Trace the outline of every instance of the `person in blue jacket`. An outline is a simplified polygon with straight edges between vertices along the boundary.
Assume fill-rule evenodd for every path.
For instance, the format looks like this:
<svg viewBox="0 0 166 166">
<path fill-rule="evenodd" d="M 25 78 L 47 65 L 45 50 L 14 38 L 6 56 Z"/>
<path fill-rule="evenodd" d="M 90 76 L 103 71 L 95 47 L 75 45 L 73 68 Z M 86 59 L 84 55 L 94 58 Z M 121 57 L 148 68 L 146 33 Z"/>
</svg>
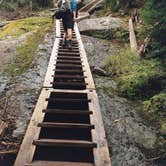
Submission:
<svg viewBox="0 0 166 166">
<path fill-rule="evenodd" d="M 74 22 L 76 21 L 77 17 L 78 4 L 83 0 L 63 0 L 62 0 L 62 4 L 63 2 L 64 1 L 64 2 L 68 1 L 70 8 L 69 6 L 69 10 L 66 11 L 62 18 L 62 21 L 65 33 L 64 32 L 63 46 L 65 46 L 69 48 L 72 48 L 72 33 L 74 26 Z"/>
</svg>

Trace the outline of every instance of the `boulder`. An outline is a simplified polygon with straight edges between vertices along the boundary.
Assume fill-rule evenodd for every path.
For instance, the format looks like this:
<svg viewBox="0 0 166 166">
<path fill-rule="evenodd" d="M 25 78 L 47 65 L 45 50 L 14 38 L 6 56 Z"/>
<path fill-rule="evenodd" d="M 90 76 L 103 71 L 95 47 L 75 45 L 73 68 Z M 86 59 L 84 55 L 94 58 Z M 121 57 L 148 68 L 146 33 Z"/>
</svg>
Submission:
<svg viewBox="0 0 166 166">
<path fill-rule="evenodd" d="M 89 19 L 86 19 L 79 22 L 78 24 L 80 32 L 98 30 L 103 30 L 116 29 L 122 27 L 122 23 L 121 19 L 118 18 L 114 18 L 110 16 L 106 17 L 96 18 Z"/>
</svg>

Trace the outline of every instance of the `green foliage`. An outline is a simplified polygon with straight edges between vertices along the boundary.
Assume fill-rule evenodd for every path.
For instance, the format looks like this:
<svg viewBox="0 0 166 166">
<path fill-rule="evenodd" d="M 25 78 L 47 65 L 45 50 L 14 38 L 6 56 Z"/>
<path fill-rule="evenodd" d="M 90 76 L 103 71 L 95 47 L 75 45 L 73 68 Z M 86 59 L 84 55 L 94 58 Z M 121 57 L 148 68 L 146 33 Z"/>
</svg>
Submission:
<svg viewBox="0 0 166 166">
<path fill-rule="evenodd" d="M 18 5 L 16 2 L 10 3 L 11 2 L 7 2 L 0 4 L 0 9 L 5 9 L 12 12 L 13 11 L 15 11 L 17 9 Z"/>
<path fill-rule="evenodd" d="M 17 53 L 16 54 L 9 62 L 5 70 L 4 71 L 7 76 L 13 77 L 17 75 L 19 75 L 26 71 L 32 63 L 35 57 L 35 53 L 37 49 L 39 44 L 42 43 L 46 32 L 48 30 L 51 28 L 51 19 L 47 19 L 45 18 L 47 21 L 42 24 L 41 24 L 40 28 L 37 28 L 32 34 L 28 36 L 22 45 L 17 49 Z M 33 20 L 33 18 L 28 18 L 31 19 Z M 34 23 L 34 27 L 36 27 L 35 25 Z M 36 19 L 35 17 L 34 19 Z"/>
<path fill-rule="evenodd" d="M 143 110 L 147 112 L 151 112 L 161 115 L 166 115 L 166 93 L 164 92 L 162 92 L 154 96 L 148 100 L 144 102 L 143 103 Z"/>
<path fill-rule="evenodd" d="M 106 0 L 106 5 L 110 7 L 111 7 L 112 11 L 118 11 L 120 9 L 127 10 L 125 9 L 129 10 L 131 8 L 136 8 L 141 6 L 143 2 L 144 1 L 138 0 Z"/>
<path fill-rule="evenodd" d="M 11 11 L 14 11 L 18 9 L 18 7 L 29 6 L 29 8 L 32 2 L 32 7 L 33 9 L 37 9 L 37 7 L 41 7 L 43 8 L 50 7 L 54 4 L 52 4 L 52 0 L 35 0 L 37 1 L 29 0 L 5 0 L 0 4 L 0 8 L 3 9 Z"/>
<path fill-rule="evenodd" d="M 166 54 L 166 15 L 165 13 L 166 9 L 166 5 L 165 0 L 159 0 L 161 1 L 153 0 L 147 0 L 143 9 L 141 13 L 142 13 L 142 18 L 144 22 L 145 26 L 145 31 L 146 35 L 150 33 L 151 33 L 151 38 L 152 38 L 149 49 L 148 55 L 151 57 L 153 57 L 166 58 L 165 54 Z"/>
<path fill-rule="evenodd" d="M 118 92 L 123 96 L 125 96 L 131 99 L 143 99 L 153 95 L 154 94 L 162 89 L 162 83 L 161 81 L 164 74 L 160 65 L 160 61 L 159 61 L 155 59 L 147 60 L 140 58 L 138 54 L 130 51 L 129 47 L 125 47 L 127 48 L 122 49 L 117 55 L 111 56 L 107 59 L 106 66 L 107 70 L 111 76 L 116 76 L 118 85 Z"/>
<path fill-rule="evenodd" d="M 154 126 L 158 132 L 158 136 L 155 147 L 150 153 L 155 155 L 156 156 L 166 157 L 166 121 L 165 117 L 166 115 L 166 92 L 164 91 L 160 93 L 156 95 L 155 95 L 148 100 L 143 102 L 142 112 L 144 119 L 145 117 L 146 123 L 150 123 L 150 126 Z"/>
<path fill-rule="evenodd" d="M 120 28 L 113 29 L 109 30 L 102 30 L 90 31 L 86 32 L 85 31 L 86 35 L 92 36 L 96 38 L 109 40 L 116 39 L 120 40 L 124 42 L 128 42 L 129 41 L 129 37 L 127 36 L 129 36 L 129 32 L 125 29 L 120 27 Z M 84 34 L 83 32 L 82 34 Z"/>
</svg>

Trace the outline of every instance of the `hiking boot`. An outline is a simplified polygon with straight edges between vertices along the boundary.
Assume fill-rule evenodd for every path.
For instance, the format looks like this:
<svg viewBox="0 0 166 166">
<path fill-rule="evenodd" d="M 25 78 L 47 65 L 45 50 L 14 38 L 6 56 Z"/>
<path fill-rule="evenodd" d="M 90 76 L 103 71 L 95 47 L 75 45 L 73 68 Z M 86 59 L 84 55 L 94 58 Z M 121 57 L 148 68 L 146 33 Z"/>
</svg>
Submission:
<svg viewBox="0 0 166 166">
<path fill-rule="evenodd" d="M 72 40 L 68 40 L 67 44 L 69 49 L 72 49 Z"/>
<path fill-rule="evenodd" d="M 68 45 L 66 38 L 64 38 L 62 44 L 63 47 L 67 47 Z"/>
</svg>

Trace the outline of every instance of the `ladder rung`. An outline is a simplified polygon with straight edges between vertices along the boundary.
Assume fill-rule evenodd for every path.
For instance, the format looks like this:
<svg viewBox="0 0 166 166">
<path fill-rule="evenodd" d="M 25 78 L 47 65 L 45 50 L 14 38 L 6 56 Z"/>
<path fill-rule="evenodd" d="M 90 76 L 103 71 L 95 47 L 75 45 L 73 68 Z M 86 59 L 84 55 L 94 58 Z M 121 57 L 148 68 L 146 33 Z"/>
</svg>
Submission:
<svg viewBox="0 0 166 166">
<path fill-rule="evenodd" d="M 51 84 L 55 85 L 68 86 L 86 86 L 89 84 L 85 83 L 73 82 L 51 82 Z"/>
<path fill-rule="evenodd" d="M 82 79 L 87 78 L 87 76 L 83 76 L 75 75 L 76 76 L 70 75 L 59 75 L 55 74 L 57 75 L 53 75 L 51 76 L 55 78 L 59 79 L 57 78 L 66 79 Z"/>
<path fill-rule="evenodd" d="M 70 51 L 64 48 L 59 48 L 58 50 L 59 52 L 63 52 Z M 73 49 L 69 52 L 78 53 L 79 53 L 79 49 Z"/>
<path fill-rule="evenodd" d="M 29 164 L 25 164 L 25 166 L 96 166 L 92 163 L 80 162 L 68 162 L 54 161 L 46 161 L 42 160 L 44 161 L 33 161 L 33 162 Z"/>
<path fill-rule="evenodd" d="M 75 39 L 72 39 L 72 43 L 77 43 L 79 42 Z M 60 42 L 63 42 L 64 39 L 61 39 Z"/>
<path fill-rule="evenodd" d="M 77 69 L 69 69 L 71 70 L 67 69 L 69 70 L 65 69 L 55 69 L 56 72 L 60 72 L 73 73 L 83 73 L 84 71 Z"/>
<path fill-rule="evenodd" d="M 81 57 L 71 56 L 58 56 L 57 59 L 73 59 L 76 60 L 74 59 L 79 60 L 81 59 Z"/>
<path fill-rule="evenodd" d="M 75 60 L 77 59 L 73 60 L 67 60 L 61 59 L 57 59 L 57 62 L 62 63 L 60 62 L 67 63 L 73 63 L 76 64 L 74 63 L 79 64 L 81 63 L 81 60 Z"/>
<path fill-rule="evenodd" d="M 54 65 L 58 67 L 66 67 L 79 68 L 84 67 L 81 65 L 74 65 L 74 66 L 71 64 L 65 64 L 66 65 L 64 66 L 64 64 L 58 64 Z"/>
<path fill-rule="evenodd" d="M 57 109 L 44 109 L 43 112 L 46 113 L 62 114 L 68 114 L 83 115 L 89 115 L 94 113 L 92 111 L 84 110 L 71 110 Z"/>
<path fill-rule="evenodd" d="M 46 101 L 61 102 L 91 102 L 91 100 L 89 99 L 80 99 L 66 98 L 46 98 Z"/>
<path fill-rule="evenodd" d="M 39 122 L 38 127 L 51 128 L 72 128 L 87 129 L 94 129 L 94 125 L 87 124 L 73 123 L 60 123 L 46 122 L 42 122 L 44 123 L 40 123 Z"/>
<path fill-rule="evenodd" d="M 58 55 L 80 55 L 80 53 L 76 53 L 68 52 L 58 52 Z"/>
<path fill-rule="evenodd" d="M 97 147 L 97 144 L 93 142 L 88 141 L 74 140 L 69 140 L 53 139 L 40 139 L 38 140 L 34 140 L 33 143 L 34 145 L 41 146 L 47 146 L 62 147 L 73 147 L 88 148 L 93 148 Z"/>
<path fill-rule="evenodd" d="M 59 48 L 61 49 L 65 49 L 69 51 L 70 50 L 72 49 L 66 48 L 60 45 Z M 72 50 L 76 49 L 79 50 L 79 46 L 74 46 L 73 45 Z"/>
</svg>

